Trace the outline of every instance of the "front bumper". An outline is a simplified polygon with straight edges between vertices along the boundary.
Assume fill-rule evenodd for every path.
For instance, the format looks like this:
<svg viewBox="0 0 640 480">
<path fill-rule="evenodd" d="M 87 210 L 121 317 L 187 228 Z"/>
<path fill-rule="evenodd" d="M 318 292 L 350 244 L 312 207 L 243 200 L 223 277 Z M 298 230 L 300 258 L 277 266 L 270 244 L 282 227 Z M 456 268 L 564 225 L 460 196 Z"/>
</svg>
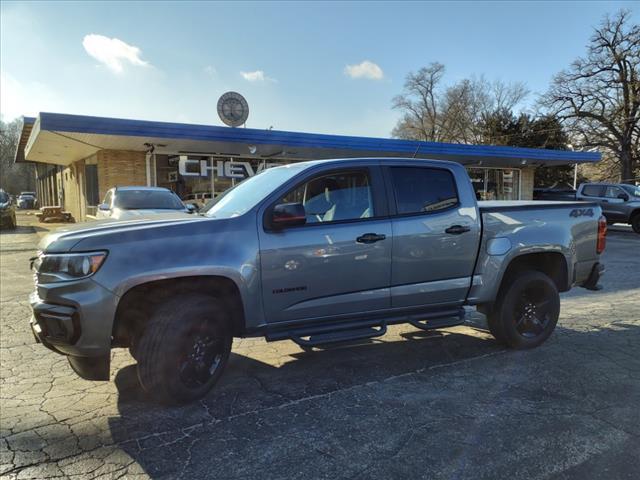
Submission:
<svg viewBox="0 0 640 480">
<path fill-rule="evenodd" d="M 29 299 L 33 312 L 31 327 L 37 340 L 58 353 L 79 357 L 101 357 L 110 353 L 112 329 L 118 297 L 91 279 L 83 279 L 76 281 L 37 285 L 36 291 L 31 294 Z"/>
</svg>

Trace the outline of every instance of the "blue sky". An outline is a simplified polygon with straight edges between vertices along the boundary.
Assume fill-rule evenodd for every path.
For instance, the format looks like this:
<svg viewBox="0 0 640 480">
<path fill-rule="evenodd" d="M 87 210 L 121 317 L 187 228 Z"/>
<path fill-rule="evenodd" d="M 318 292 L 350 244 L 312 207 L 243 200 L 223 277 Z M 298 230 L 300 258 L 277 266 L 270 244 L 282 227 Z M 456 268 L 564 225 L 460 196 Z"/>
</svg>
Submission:
<svg viewBox="0 0 640 480">
<path fill-rule="evenodd" d="M 221 125 L 216 112 L 217 97 L 230 89 L 244 94 L 251 107 L 247 127 L 387 137 L 400 115 L 391 109 L 391 99 L 402 90 L 405 74 L 435 60 L 447 65 L 446 82 L 483 74 L 489 79 L 526 82 L 532 93 L 530 101 L 545 90 L 553 74 L 584 53 L 592 29 L 606 13 L 629 7 L 636 22 L 640 10 L 634 2 L 491 2 L 407 3 L 393 2 L 301 3 L 109 2 L 103 3 L 1 2 L 0 54 L 1 80 L 0 110 L 4 120 L 41 111 Z"/>
</svg>

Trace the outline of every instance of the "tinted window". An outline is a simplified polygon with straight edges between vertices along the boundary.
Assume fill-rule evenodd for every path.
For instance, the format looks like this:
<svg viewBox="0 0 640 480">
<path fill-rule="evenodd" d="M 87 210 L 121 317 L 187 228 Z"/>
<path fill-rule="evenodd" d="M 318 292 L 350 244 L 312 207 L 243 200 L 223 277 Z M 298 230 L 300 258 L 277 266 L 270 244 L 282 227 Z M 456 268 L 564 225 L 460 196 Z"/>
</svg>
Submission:
<svg viewBox="0 0 640 480">
<path fill-rule="evenodd" d="M 640 197 L 640 187 L 631 185 L 622 185 L 621 187 L 630 195 L 636 197 Z"/>
<path fill-rule="evenodd" d="M 624 193 L 621 189 L 615 186 L 608 186 L 610 187 L 606 187 L 605 196 L 605 197 L 610 198 L 617 198 L 619 194 L 620 195 Z"/>
<path fill-rule="evenodd" d="M 302 203 L 306 212 L 307 224 L 346 220 L 352 220 L 373 217 L 374 213 L 370 179 L 367 171 L 351 171 L 342 173 L 336 173 L 315 178 L 291 191 L 281 199 L 279 203 Z"/>
<path fill-rule="evenodd" d="M 587 196 L 591 196 L 595 197 L 602 196 L 604 188 L 603 186 L 599 185 L 587 185 L 585 186 L 584 186 L 582 191 L 582 195 Z"/>
<path fill-rule="evenodd" d="M 99 189 L 97 169 L 97 165 L 92 165 L 90 164 L 85 166 L 85 179 L 86 197 L 86 201 L 87 205 L 92 206 L 96 206 L 99 202 Z"/>
<path fill-rule="evenodd" d="M 123 209 L 161 209 L 182 210 L 185 208 L 181 201 L 173 193 L 168 191 L 146 190 L 117 190 L 115 197 L 115 207 Z"/>
<path fill-rule="evenodd" d="M 391 176 L 395 192 L 398 214 L 404 214 L 426 212 L 433 212 L 446 209 L 456 205 L 458 201 L 454 177 L 448 170 L 414 167 L 391 167 Z"/>
</svg>

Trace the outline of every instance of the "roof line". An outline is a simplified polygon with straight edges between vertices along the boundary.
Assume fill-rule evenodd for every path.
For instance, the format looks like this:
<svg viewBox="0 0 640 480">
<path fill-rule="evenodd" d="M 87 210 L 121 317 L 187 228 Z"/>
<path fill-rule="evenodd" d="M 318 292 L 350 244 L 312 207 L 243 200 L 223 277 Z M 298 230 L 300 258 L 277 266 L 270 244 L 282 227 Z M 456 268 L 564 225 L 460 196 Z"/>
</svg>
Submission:
<svg viewBox="0 0 640 480">
<path fill-rule="evenodd" d="M 190 140 L 199 141 L 218 141 L 264 145 L 283 145 L 301 148 L 313 148 L 336 149 L 413 154 L 418 148 L 421 156 L 428 155 L 507 158 L 527 160 L 561 161 L 570 163 L 599 161 L 601 157 L 600 152 L 580 152 L 504 146 L 458 144 L 369 137 L 364 137 L 243 128 L 233 128 L 209 125 L 176 123 L 64 114 L 43 112 L 39 116 L 42 130 L 65 132 Z"/>
</svg>

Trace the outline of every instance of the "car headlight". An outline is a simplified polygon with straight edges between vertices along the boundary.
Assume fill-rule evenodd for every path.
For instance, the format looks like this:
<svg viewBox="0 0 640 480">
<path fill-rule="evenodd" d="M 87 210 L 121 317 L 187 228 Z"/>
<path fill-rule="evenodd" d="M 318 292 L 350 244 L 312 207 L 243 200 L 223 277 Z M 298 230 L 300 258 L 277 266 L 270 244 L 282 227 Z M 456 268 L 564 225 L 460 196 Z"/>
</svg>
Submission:
<svg viewBox="0 0 640 480">
<path fill-rule="evenodd" d="M 41 254 L 34 258 L 31 263 L 31 267 L 37 275 L 39 283 L 49 283 L 75 280 L 88 277 L 96 273 L 103 263 L 107 255 L 107 252 L 87 252 L 85 253 L 51 254 Z"/>
</svg>

